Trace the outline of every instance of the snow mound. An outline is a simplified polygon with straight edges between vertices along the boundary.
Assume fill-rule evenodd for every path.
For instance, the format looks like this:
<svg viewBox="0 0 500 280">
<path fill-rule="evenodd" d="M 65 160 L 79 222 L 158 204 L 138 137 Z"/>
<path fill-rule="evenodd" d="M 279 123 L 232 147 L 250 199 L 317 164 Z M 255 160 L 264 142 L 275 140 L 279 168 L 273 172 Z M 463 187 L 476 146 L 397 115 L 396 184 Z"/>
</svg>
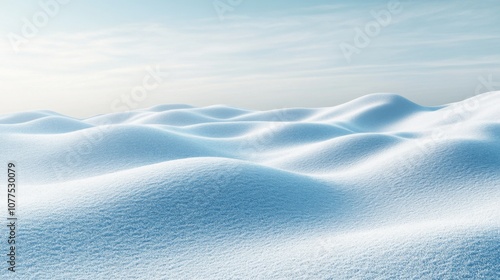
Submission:
<svg viewBox="0 0 500 280">
<path fill-rule="evenodd" d="M 282 109 L 262 112 L 219 106 L 199 108 L 181 104 L 165 105 L 129 112 L 105 115 L 79 120 L 48 111 L 27 112 L 0 116 L 0 153 L 3 159 L 16 161 L 18 173 L 18 262 L 16 275 L 21 279 L 446 279 L 500 279 L 500 92 L 491 92 L 440 107 L 423 107 L 395 94 L 372 94 L 335 107 Z M 1 192 L 0 199 L 7 201 L 6 192 Z M 2 278 L 9 277 L 8 271 L 3 269 Z M 1 236 L 7 236 L 7 228 L 3 227 Z"/>
</svg>

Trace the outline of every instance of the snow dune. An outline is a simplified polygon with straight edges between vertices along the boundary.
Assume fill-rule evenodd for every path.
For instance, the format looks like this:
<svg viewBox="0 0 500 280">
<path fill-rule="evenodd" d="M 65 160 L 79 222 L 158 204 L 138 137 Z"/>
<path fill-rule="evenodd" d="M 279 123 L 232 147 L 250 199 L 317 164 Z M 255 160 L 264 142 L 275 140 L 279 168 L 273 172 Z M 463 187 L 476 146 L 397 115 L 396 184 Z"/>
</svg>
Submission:
<svg viewBox="0 0 500 280">
<path fill-rule="evenodd" d="M 261 112 L 218 106 L 199 108 L 183 105 L 163 105 L 141 110 L 97 116 L 79 121 L 47 110 L 0 116 L 0 153 L 4 161 L 16 160 L 19 172 L 18 279 L 462 279 L 500 279 L 500 92 L 491 92 L 440 107 L 423 107 L 394 94 L 372 94 L 335 107 L 285 109 Z M 5 227 L 1 236 L 8 236 Z M 7 201 L 2 191 L 0 199 Z"/>
</svg>

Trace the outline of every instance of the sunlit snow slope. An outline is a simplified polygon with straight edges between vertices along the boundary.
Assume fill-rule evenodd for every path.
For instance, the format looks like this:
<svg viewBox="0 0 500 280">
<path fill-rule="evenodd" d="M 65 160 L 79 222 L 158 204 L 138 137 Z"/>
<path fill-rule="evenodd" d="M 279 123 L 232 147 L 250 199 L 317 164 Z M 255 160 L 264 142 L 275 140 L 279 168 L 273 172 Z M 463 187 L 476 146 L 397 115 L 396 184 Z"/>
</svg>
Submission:
<svg viewBox="0 0 500 280">
<path fill-rule="evenodd" d="M 269 111 L 251 111 L 221 106 L 198 108 L 182 105 L 166 105 L 124 113 L 117 113 L 80 120 L 47 111 L 27 112 L 0 116 L 0 157 L 5 166 L 0 177 L 5 186 L 7 162 L 16 161 L 18 173 L 18 279 L 463 279 L 500 279 L 500 92 L 491 92 L 452 104 L 436 107 L 422 107 L 392 93 L 369 95 L 336 107 L 311 109 L 298 108 Z M 2 226 L 2 279 L 12 275 L 7 270 L 7 228 Z M 1 195 L 3 220 L 7 220 L 6 190 Z"/>
</svg>

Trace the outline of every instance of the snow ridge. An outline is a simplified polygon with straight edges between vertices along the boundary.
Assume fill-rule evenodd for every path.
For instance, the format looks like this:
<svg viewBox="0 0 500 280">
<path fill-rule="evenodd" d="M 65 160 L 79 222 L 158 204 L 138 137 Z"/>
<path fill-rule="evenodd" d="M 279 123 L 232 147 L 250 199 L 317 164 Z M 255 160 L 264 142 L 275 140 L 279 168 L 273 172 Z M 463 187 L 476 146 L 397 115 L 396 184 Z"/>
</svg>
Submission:
<svg viewBox="0 0 500 280">
<path fill-rule="evenodd" d="M 396 94 L 372 94 L 335 107 L 282 109 L 269 111 L 253 111 L 218 105 L 200 108 L 179 104 L 157 106 L 147 109 L 105 115 L 79 120 L 48 111 L 26 112 L 0 116 L 0 153 L 5 160 L 14 159 L 19 166 L 20 223 L 18 276 L 24 279 L 401 279 L 415 278 L 422 279 L 462 278 L 500 279 L 500 96 L 500 92 L 490 92 L 455 103 L 434 107 L 420 106 Z M 2 191 L 0 199 L 7 201 Z"/>
</svg>

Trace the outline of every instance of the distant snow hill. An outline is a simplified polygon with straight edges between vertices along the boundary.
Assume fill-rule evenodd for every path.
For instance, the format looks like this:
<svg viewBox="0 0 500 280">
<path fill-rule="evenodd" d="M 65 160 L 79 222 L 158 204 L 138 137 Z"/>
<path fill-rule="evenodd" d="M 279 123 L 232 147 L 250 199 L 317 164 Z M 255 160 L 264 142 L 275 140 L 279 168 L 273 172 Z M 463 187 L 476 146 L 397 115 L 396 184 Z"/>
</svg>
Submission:
<svg viewBox="0 0 500 280">
<path fill-rule="evenodd" d="M 27 112 L 0 116 L 0 159 L 6 165 L 0 176 L 3 220 L 7 219 L 6 164 L 10 159 L 16 162 L 18 185 L 17 278 L 22 279 L 500 279 L 500 92 L 491 92 L 440 107 L 422 107 L 394 94 L 372 94 L 335 107 L 282 109 L 269 111 L 252 111 L 220 106 L 198 108 L 185 105 L 164 105 L 142 110 L 104 115 L 81 120 L 46 111 Z M 2 225 L 2 279 L 12 274 L 6 270 L 8 228 Z"/>
</svg>

